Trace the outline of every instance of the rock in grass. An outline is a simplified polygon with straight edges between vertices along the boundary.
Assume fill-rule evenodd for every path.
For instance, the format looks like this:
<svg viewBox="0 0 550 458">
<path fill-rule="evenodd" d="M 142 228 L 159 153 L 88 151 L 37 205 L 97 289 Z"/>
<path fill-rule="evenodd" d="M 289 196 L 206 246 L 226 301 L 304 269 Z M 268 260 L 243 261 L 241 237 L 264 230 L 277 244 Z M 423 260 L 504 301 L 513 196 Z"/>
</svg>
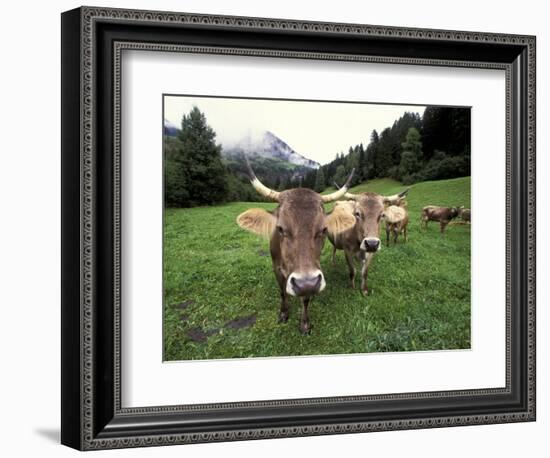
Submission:
<svg viewBox="0 0 550 458">
<path fill-rule="evenodd" d="M 204 330 L 198 327 L 195 328 L 192 328 L 187 331 L 186 334 L 190 339 L 196 342 L 205 342 L 209 336 L 219 333 L 219 328 L 215 328 L 208 330 Z"/>
<path fill-rule="evenodd" d="M 257 319 L 255 315 L 249 315 L 251 316 L 237 318 L 227 322 L 224 326 L 231 329 L 240 329 L 253 326 L 255 324 L 256 320 Z"/>
</svg>

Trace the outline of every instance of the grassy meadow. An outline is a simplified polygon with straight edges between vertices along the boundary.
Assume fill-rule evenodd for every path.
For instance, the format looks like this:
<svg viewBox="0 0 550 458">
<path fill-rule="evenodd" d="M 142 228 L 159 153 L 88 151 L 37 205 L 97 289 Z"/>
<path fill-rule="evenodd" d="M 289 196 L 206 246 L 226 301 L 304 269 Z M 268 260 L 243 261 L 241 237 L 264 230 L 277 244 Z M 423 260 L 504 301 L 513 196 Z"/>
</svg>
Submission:
<svg viewBox="0 0 550 458">
<path fill-rule="evenodd" d="M 420 229 L 420 211 L 424 205 L 461 206 L 470 207 L 470 177 L 456 179 L 416 183 L 408 193 L 409 237 L 405 244 L 400 236 L 397 245 L 385 246 L 385 229 L 381 228 L 382 249 L 375 255 L 369 270 L 369 296 L 365 297 L 349 286 L 348 271 L 343 252 L 338 250 L 335 266 L 330 261 L 332 246 L 327 239 L 320 262 L 327 282 L 327 288 L 314 298 L 310 306 L 311 336 L 302 336 L 298 329 L 301 305 L 298 299 L 291 298 L 290 318 L 286 324 L 278 324 L 279 291 L 272 269 L 268 241 L 239 228 L 235 221 L 238 214 L 252 207 L 274 208 L 277 204 L 239 202 L 219 206 L 165 210 L 164 231 L 164 360 L 178 360 L 381 352 L 457 349 L 470 348 L 470 226 L 451 222 L 443 237 L 439 233 L 439 223 L 430 223 L 427 230 Z M 379 179 L 353 188 L 350 192 L 372 191 L 392 195 L 404 189 L 400 183 L 389 179 Z"/>
</svg>

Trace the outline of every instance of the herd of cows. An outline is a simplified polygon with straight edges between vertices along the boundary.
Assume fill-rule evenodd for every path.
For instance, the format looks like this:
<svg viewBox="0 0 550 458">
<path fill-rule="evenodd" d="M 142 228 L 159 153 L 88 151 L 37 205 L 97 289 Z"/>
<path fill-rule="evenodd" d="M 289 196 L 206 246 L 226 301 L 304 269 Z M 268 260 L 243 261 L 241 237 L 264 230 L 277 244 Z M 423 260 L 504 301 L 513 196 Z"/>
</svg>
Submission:
<svg viewBox="0 0 550 458">
<path fill-rule="evenodd" d="M 334 264 L 336 250 L 343 250 L 348 265 L 351 287 L 355 288 L 356 269 L 354 259 L 359 259 L 361 267 L 361 293 L 368 294 L 367 279 L 369 266 L 374 255 L 381 247 L 380 226 L 385 223 L 386 243 L 390 245 L 390 235 L 395 245 L 400 234 L 406 242 L 409 219 L 406 200 L 408 189 L 398 194 L 386 196 L 371 192 L 353 194 L 348 191 L 354 172 L 353 170 L 343 186 L 331 194 L 323 195 L 306 188 L 296 188 L 278 192 L 263 185 L 248 164 L 248 169 L 252 185 L 259 194 L 279 204 L 272 212 L 257 207 L 246 211 L 237 216 L 237 224 L 242 228 L 269 238 L 273 269 L 280 290 L 281 304 L 279 315 L 279 322 L 287 322 L 289 317 L 288 295 L 301 298 L 302 308 L 299 329 L 302 334 L 309 334 L 311 330 L 308 310 L 312 297 L 324 289 L 326 284 L 320 264 L 322 248 L 327 237 L 333 246 L 332 259 Z M 429 221 L 439 222 L 441 235 L 452 220 L 458 217 L 470 224 L 470 210 L 462 207 L 458 208 L 439 207 L 430 205 L 421 210 L 421 226 L 426 227 Z M 324 203 L 336 202 L 331 213 L 325 212 Z"/>
</svg>

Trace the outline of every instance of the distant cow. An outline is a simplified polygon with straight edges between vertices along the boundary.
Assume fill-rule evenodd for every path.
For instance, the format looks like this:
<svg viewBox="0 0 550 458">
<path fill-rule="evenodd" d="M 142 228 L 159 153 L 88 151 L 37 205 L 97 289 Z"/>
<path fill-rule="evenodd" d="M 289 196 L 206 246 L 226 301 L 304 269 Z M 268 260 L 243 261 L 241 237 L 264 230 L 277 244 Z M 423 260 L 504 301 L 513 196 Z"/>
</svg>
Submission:
<svg viewBox="0 0 550 458">
<path fill-rule="evenodd" d="M 389 247 L 390 239 L 390 233 L 393 234 L 393 239 L 395 245 L 397 242 L 398 234 L 403 233 L 403 237 L 405 242 L 407 241 L 407 228 L 409 221 L 408 213 L 404 205 L 405 201 L 401 201 L 401 205 L 391 205 L 386 208 L 384 212 L 385 225 L 386 227 L 387 244 Z"/>
<path fill-rule="evenodd" d="M 429 221 L 436 221 L 440 223 L 440 230 L 441 234 L 443 234 L 447 225 L 451 222 L 451 220 L 457 217 L 459 212 L 456 207 L 450 207 L 427 206 L 422 209 L 421 216 L 421 226 L 426 228 Z"/>
<path fill-rule="evenodd" d="M 458 215 L 462 220 L 463 221 L 467 223 L 471 223 L 471 210 L 462 206 L 458 209 L 459 214 Z"/>
<path fill-rule="evenodd" d="M 249 209 L 237 217 L 238 226 L 252 232 L 270 238 L 270 249 L 273 269 L 280 289 L 281 303 L 279 322 L 287 322 L 289 317 L 288 295 L 301 297 L 302 311 L 299 330 L 304 334 L 308 334 L 311 329 L 308 312 L 308 307 L 313 296 L 325 288 L 325 279 L 320 267 L 320 257 L 327 233 L 337 234 L 350 228 L 355 224 L 355 217 L 336 209 L 327 215 L 324 210 L 323 205 L 343 197 L 347 191 L 353 175 L 353 170 L 343 188 L 329 195 L 321 195 L 307 188 L 297 188 L 278 192 L 264 186 L 255 175 L 247 163 L 252 185 L 258 193 L 278 203 L 278 207 L 271 212 L 260 208 Z"/>
<path fill-rule="evenodd" d="M 333 246 L 332 259 L 334 263 L 336 250 L 340 249 L 344 251 L 349 270 L 351 287 L 355 289 L 355 282 L 356 270 L 354 264 L 354 258 L 358 258 L 361 262 L 361 291 L 365 296 L 368 292 L 367 279 L 369 266 L 375 252 L 381 248 L 381 242 L 379 237 L 380 229 L 380 223 L 385 211 L 385 203 L 400 201 L 408 191 L 407 189 L 398 195 L 386 196 L 370 192 L 359 194 L 346 193 L 345 197 L 350 200 L 336 203 L 334 211 L 346 213 L 355 217 L 355 223 L 353 227 L 339 233 L 334 233 L 329 230 L 328 236 Z"/>
</svg>

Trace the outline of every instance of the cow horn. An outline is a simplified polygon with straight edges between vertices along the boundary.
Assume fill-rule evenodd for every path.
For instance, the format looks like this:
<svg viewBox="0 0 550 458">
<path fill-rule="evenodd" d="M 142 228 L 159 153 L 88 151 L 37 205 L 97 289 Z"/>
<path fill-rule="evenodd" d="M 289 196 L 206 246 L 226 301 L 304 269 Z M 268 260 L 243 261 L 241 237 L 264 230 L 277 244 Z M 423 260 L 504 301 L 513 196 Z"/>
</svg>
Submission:
<svg viewBox="0 0 550 458">
<path fill-rule="evenodd" d="M 357 198 L 357 194 L 353 194 L 350 192 L 346 192 L 344 195 L 345 198 L 351 200 L 356 200 Z M 333 181 L 332 183 L 336 189 L 340 189 L 340 187 L 336 181 Z M 408 189 L 407 190 L 408 192 Z"/>
<path fill-rule="evenodd" d="M 267 187 L 258 179 L 253 170 L 249 162 L 248 157 L 245 156 L 246 163 L 250 180 L 252 185 L 257 192 L 261 195 L 270 199 L 274 201 L 279 202 L 280 192 L 275 191 Z"/>
<path fill-rule="evenodd" d="M 351 172 L 348 178 L 345 183 L 341 188 L 334 192 L 330 194 L 321 196 L 324 203 L 328 203 L 339 199 L 344 196 L 347 192 L 351 183 L 355 170 L 355 167 Z"/>
<path fill-rule="evenodd" d="M 356 195 L 351 193 L 345 193 L 344 195 L 347 199 L 354 200 L 356 199 Z M 340 186 L 335 182 L 337 181 L 333 181 L 333 185 L 334 185 L 336 189 L 340 189 Z"/>
<path fill-rule="evenodd" d="M 354 200 L 357 198 L 357 194 L 353 194 L 350 192 L 346 192 L 343 196 L 347 199 Z M 340 187 L 336 181 L 333 181 L 332 183 L 336 189 L 340 189 Z"/>
<path fill-rule="evenodd" d="M 410 188 L 408 188 L 400 193 L 389 196 L 384 196 L 383 198 L 384 202 L 392 202 L 396 200 L 400 199 L 406 196 L 407 193 L 409 192 Z"/>
<path fill-rule="evenodd" d="M 349 193 L 345 193 L 344 197 L 350 200 L 357 200 L 358 195 L 357 194 Z"/>
</svg>

